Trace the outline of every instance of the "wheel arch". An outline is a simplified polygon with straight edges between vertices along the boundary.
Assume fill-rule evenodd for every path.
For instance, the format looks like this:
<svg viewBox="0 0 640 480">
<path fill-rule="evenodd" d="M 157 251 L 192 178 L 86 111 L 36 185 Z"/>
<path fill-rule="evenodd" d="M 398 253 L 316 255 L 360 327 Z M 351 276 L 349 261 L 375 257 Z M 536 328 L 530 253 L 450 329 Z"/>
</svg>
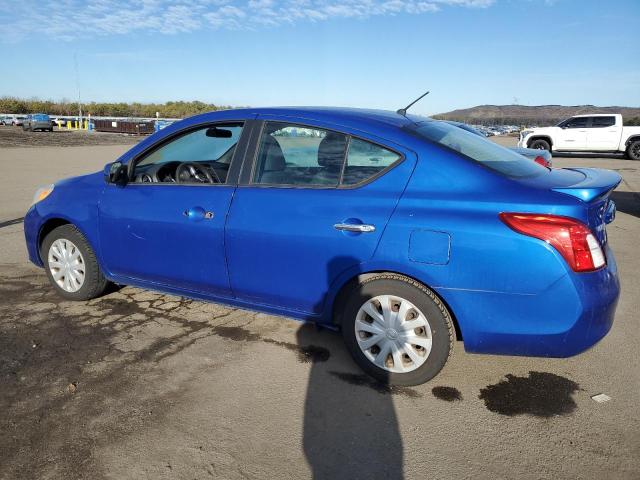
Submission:
<svg viewBox="0 0 640 480">
<path fill-rule="evenodd" d="M 419 283 L 431 290 L 446 307 L 451 317 L 453 324 L 457 341 L 462 341 L 463 337 L 461 329 L 455 313 L 446 299 L 427 283 L 420 279 L 406 273 L 392 269 L 378 269 L 354 274 L 341 278 L 341 282 L 332 290 L 336 293 L 328 299 L 326 312 L 330 315 L 327 322 L 338 328 L 342 320 L 341 311 L 348 297 L 349 291 L 354 288 L 357 284 L 366 279 L 382 274 L 391 274 L 400 275 Z"/>
<path fill-rule="evenodd" d="M 549 143 L 551 149 L 553 149 L 553 141 L 551 137 L 547 135 L 532 135 L 527 141 L 527 147 L 530 148 L 531 143 L 536 140 L 543 140 Z"/>
<path fill-rule="evenodd" d="M 38 234 L 37 241 L 38 254 L 42 263 L 44 260 L 42 257 L 42 246 L 43 242 L 47 235 L 57 228 L 64 225 L 72 225 L 78 228 L 77 226 L 67 219 L 59 217 L 54 217 L 46 220 L 41 226 Z"/>
<path fill-rule="evenodd" d="M 631 143 L 636 141 L 640 141 L 640 134 L 635 134 L 626 139 L 625 143 L 625 147 L 628 147 Z"/>
</svg>

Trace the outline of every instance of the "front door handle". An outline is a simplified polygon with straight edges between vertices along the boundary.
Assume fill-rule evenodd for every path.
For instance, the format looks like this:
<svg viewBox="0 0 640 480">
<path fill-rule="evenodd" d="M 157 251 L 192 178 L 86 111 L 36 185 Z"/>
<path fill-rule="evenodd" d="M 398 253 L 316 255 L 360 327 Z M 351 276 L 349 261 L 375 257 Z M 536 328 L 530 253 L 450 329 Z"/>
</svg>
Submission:
<svg viewBox="0 0 640 480">
<path fill-rule="evenodd" d="M 354 224 L 342 223 L 338 223 L 333 226 L 337 230 L 353 232 L 365 233 L 374 232 L 376 226 L 368 224 Z"/>
</svg>

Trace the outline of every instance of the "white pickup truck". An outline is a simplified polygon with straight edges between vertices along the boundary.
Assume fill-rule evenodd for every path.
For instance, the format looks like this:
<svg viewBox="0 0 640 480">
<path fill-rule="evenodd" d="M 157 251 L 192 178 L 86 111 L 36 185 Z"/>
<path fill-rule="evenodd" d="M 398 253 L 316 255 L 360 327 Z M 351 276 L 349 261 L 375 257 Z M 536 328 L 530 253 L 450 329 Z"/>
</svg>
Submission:
<svg viewBox="0 0 640 480">
<path fill-rule="evenodd" d="M 557 126 L 528 129 L 523 130 L 520 134 L 519 147 L 543 149 L 550 151 L 564 151 L 571 152 L 575 151 L 600 152 L 625 152 L 628 158 L 635 160 L 640 160 L 640 126 L 636 127 L 623 126 L 622 114 L 589 114 L 575 116 L 561 122 Z"/>
</svg>

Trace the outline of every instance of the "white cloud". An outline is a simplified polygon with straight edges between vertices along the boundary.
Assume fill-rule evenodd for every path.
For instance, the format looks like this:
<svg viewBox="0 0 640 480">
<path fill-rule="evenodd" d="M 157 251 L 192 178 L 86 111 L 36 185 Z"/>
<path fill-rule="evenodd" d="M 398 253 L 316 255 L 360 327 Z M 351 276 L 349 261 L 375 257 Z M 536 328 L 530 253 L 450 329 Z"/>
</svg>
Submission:
<svg viewBox="0 0 640 480">
<path fill-rule="evenodd" d="M 219 0 L 25 0 L 0 6 L 0 31 L 11 32 L 2 38 L 18 40 L 32 33 L 45 34 L 56 39 L 69 40 L 90 35 L 120 35 L 135 32 L 170 34 L 182 33 L 208 29 L 252 29 L 262 26 L 274 27 L 279 25 L 303 22 L 317 22 L 343 18 L 366 18 L 376 16 L 406 14 L 423 14 L 449 7 L 482 8 L 491 6 L 496 0 L 284 0 L 247 0 L 243 1 Z"/>
</svg>

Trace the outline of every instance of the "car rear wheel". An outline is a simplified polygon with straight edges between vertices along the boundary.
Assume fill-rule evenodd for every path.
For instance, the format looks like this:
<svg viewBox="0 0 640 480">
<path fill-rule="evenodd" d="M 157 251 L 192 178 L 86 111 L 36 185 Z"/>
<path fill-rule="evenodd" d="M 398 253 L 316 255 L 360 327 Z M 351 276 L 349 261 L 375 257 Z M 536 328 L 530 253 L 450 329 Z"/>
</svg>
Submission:
<svg viewBox="0 0 640 480">
<path fill-rule="evenodd" d="M 82 233 L 74 225 L 64 225 L 55 229 L 46 236 L 42 244 L 41 257 L 45 265 L 45 269 L 50 282 L 58 294 L 70 300 L 86 300 L 98 297 L 103 294 L 109 283 L 102 273 L 93 250 Z"/>
<path fill-rule="evenodd" d="M 627 157 L 632 160 L 640 160 L 640 140 L 637 140 L 632 142 L 628 145 L 626 153 L 627 153 Z"/>
<path fill-rule="evenodd" d="M 342 331 L 345 343 L 355 362 L 367 373 L 382 383 L 390 385 L 417 385 L 427 382 L 442 370 L 453 348 L 453 329 L 451 317 L 446 307 L 433 291 L 416 281 L 404 276 L 390 273 L 377 275 L 359 282 L 352 290 L 346 301 L 342 321 Z"/>
<path fill-rule="evenodd" d="M 549 151 L 551 150 L 550 144 L 545 140 L 541 139 L 537 139 L 532 141 L 529 148 L 535 149 L 539 149 Z"/>
</svg>

